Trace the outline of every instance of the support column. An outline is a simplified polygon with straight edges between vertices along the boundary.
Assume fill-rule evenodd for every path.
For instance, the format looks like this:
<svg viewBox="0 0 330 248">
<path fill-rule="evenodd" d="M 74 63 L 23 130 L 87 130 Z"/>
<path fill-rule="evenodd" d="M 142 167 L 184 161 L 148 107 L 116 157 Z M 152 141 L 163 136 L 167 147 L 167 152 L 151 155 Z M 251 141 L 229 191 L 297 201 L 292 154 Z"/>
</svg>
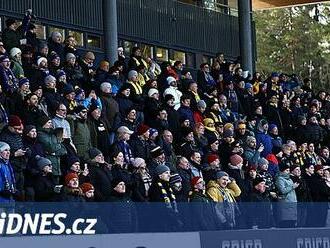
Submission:
<svg viewBox="0 0 330 248">
<path fill-rule="evenodd" d="M 251 0 L 238 0 L 239 28 L 239 33 L 240 48 L 242 67 L 244 71 L 249 71 L 252 75 L 253 71 L 253 58 L 252 53 L 253 55 L 252 47 L 253 49 L 252 43 L 252 39 L 251 10 L 252 12 L 251 4 Z"/>
<path fill-rule="evenodd" d="M 118 58 L 118 54 L 117 51 L 118 43 L 117 22 L 117 7 L 116 0 L 103 0 L 103 21 L 104 37 L 104 41 L 105 59 L 109 61 L 112 65 Z"/>
</svg>

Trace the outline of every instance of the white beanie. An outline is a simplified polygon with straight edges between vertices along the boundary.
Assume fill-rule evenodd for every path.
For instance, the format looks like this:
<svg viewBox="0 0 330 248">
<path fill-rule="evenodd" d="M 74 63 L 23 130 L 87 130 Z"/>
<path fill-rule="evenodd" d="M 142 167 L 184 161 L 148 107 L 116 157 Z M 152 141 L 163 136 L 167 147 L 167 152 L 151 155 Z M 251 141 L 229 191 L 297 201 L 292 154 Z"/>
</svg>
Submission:
<svg viewBox="0 0 330 248">
<path fill-rule="evenodd" d="M 148 97 L 150 97 L 154 94 L 158 93 L 160 92 L 156 89 L 154 88 L 150 88 L 152 89 L 149 89 L 148 93 Z"/>
<path fill-rule="evenodd" d="M 112 87 L 110 83 L 108 82 L 104 82 L 100 85 L 100 89 L 103 93 L 106 89 L 110 88 L 111 90 Z"/>
<path fill-rule="evenodd" d="M 72 53 L 67 53 L 66 57 L 66 61 L 68 61 L 72 58 L 76 58 L 76 56 Z"/>
<path fill-rule="evenodd" d="M 137 71 L 133 70 L 130 70 L 128 73 L 128 77 L 129 81 L 133 76 L 136 76 L 137 78 L 138 74 Z"/>
<path fill-rule="evenodd" d="M 47 61 L 48 60 L 44 57 L 40 57 L 37 61 L 37 66 L 39 66 L 42 61 L 45 60 Z"/>
<path fill-rule="evenodd" d="M 167 76 L 167 80 L 166 78 L 168 85 L 170 85 L 170 83 L 176 81 L 176 79 L 174 77 L 170 76 L 168 78 Z"/>
<path fill-rule="evenodd" d="M 132 163 L 133 167 L 138 168 L 146 161 L 142 158 L 137 157 L 137 158 L 134 159 Z"/>
<path fill-rule="evenodd" d="M 9 150 L 10 150 L 10 146 L 6 143 L 4 142 L 0 142 L 0 152 L 2 152 L 8 149 Z"/>
<path fill-rule="evenodd" d="M 19 53 L 21 53 L 21 50 L 19 48 L 15 47 L 11 49 L 10 52 L 10 56 L 13 58 L 14 57 Z"/>
</svg>

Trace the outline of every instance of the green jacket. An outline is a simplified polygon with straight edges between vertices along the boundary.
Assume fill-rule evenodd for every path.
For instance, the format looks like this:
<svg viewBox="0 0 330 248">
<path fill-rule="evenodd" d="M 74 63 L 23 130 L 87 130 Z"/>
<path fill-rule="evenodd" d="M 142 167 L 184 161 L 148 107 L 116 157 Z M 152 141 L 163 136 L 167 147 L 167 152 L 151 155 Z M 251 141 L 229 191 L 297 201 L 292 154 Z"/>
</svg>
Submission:
<svg viewBox="0 0 330 248">
<path fill-rule="evenodd" d="M 73 119 L 69 119 L 69 120 L 71 131 L 72 138 L 73 142 L 76 147 L 78 156 L 84 160 L 88 159 L 88 152 L 89 150 L 92 146 L 91 137 L 89 127 L 86 121 L 86 120 L 77 119 L 71 120 Z"/>
<path fill-rule="evenodd" d="M 56 176 L 61 176 L 60 157 L 67 154 L 67 151 L 65 147 L 57 137 L 53 129 L 45 129 L 43 128 L 38 131 L 37 140 L 43 147 L 44 149 L 46 159 L 47 158 L 52 162 L 53 170 L 53 175 Z"/>
<path fill-rule="evenodd" d="M 14 74 L 17 79 L 24 77 L 24 71 L 21 64 L 16 60 L 14 59 L 10 60 L 12 61 L 12 68 L 11 68 Z"/>
</svg>

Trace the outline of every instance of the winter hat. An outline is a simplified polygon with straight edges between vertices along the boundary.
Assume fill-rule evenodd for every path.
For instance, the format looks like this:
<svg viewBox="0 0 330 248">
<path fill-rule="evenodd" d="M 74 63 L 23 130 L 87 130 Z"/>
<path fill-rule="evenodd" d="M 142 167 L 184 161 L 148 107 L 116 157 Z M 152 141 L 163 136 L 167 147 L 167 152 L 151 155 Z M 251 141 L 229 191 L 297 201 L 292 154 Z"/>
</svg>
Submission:
<svg viewBox="0 0 330 248">
<path fill-rule="evenodd" d="M 93 147 L 89 149 L 89 153 L 90 159 L 93 159 L 97 156 L 103 153 L 98 149 L 94 147 Z"/>
<path fill-rule="evenodd" d="M 37 119 L 37 126 L 42 127 L 50 120 L 51 120 L 47 115 L 43 114 Z"/>
<path fill-rule="evenodd" d="M 40 42 L 39 47 L 40 50 L 44 48 L 48 48 L 48 46 L 47 42 Z"/>
<path fill-rule="evenodd" d="M 253 187 L 257 186 L 259 183 L 264 182 L 266 181 L 261 177 L 257 177 L 253 180 L 252 185 L 253 183 Z"/>
<path fill-rule="evenodd" d="M 54 76 L 50 75 L 49 75 L 47 76 L 46 76 L 44 80 L 44 84 L 48 84 L 50 82 L 55 81 L 56 83 L 56 78 Z"/>
<path fill-rule="evenodd" d="M 150 127 L 142 123 L 142 125 L 141 123 L 137 129 L 137 134 L 138 136 L 142 135 L 147 132 L 150 128 Z"/>
<path fill-rule="evenodd" d="M 271 75 L 271 77 L 279 77 L 279 74 L 276 72 L 272 72 Z"/>
<path fill-rule="evenodd" d="M 77 57 L 72 53 L 67 53 L 66 57 L 66 61 L 68 61 L 73 58 L 75 59 Z"/>
<path fill-rule="evenodd" d="M 60 59 L 60 56 L 56 53 L 52 53 L 49 58 L 49 61 L 52 61 L 56 59 Z"/>
<path fill-rule="evenodd" d="M 15 115 L 10 115 L 12 116 L 9 116 L 8 126 L 12 127 L 16 126 L 20 126 L 22 125 L 22 121 L 19 116 Z"/>
<path fill-rule="evenodd" d="M 139 168 L 144 162 L 145 164 L 145 160 L 142 158 L 136 157 L 138 158 L 136 158 L 133 160 L 132 165 L 134 168 Z"/>
<path fill-rule="evenodd" d="M 211 124 L 214 124 L 214 120 L 210 118 L 206 118 L 203 120 L 204 126 L 207 126 Z"/>
<path fill-rule="evenodd" d="M 246 143 L 249 147 L 250 145 L 253 141 L 256 141 L 256 138 L 253 136 L 247 136 L 246 141 Z"/>
<path fill-rule="evenodd" d="M 68 84 L 66 84 L 63 89 L 62 91 L 64 96 L 68 95 L 74 92 L 74 89 L 72 85 Z"/>
<path fill-rule="evenodd" d="M 126 91 L 124 90 L 130 89 L 131 85 L 129 83 L 125 83 L 120 87 L 119 92 Z"/>
<path fill-rule="evenodd" d="M 249 89 L 253 87 L 251 83 L 246 83 L 245 85 L 245 89 Z"/>
<path fill-rule="evenodd" d="M 211 145 L 215 143 L 217 140 L 218 142 L 218 139 L 216 135 L 215 134 L 211 134 L 208 139 L 208 144 Z"/>
<path fill-rule="evenodd" d="M 264 158 L 260 158 L 258 161 L 258 166 L 268 165 L 269 164 L 268 160 Z"/>
<path fill-rule="evenodd" d="M 75 173 L 68 173 L 65 177 L 65 185 L 68 185 L 71 180 L 75 178 L 78 179 L 79 179 L 78 175 Z"/>
<path fill-rule="evenodd" d="M 168 85 L 172 84 L 171 83 L 176 81 L 176 79 L 174 77 L 170 76 L 166 78 Z"/>
<path fill-rule="evenodd" d="M 8 59 L 9 61 L 9 57 L 5 55 L 1 55 L 0 58 L 0 62 L 1 64 L 4 60 Z"/>
<path fill-rule="evenodd" d="M 250 165 L 249 167 L 248 165 L 247 172 L 248 172 L 252 170 L 256 171 L 257 170 L 257 166 L 255 165 Z"/>
<path fill-rule="evenodd" d="M 279 165 L 279 171 L 283 172 L 285 170 L 290 168 L 290 164 L 286 162 L 281 162 Z"/>
<path fill-rule="evenodd" d="M 108 82 L 104 82 L 100 85 L 100 89 L 103 93 L 104 92 L 108 89 L 111 89 L 112 87 L 110 83 Z"/>
<path fill-rule="evenodd" d="M 206 108 L 207 106 L 205 101 L 203 100 L 199 100 L 197 103 L 197 108 Z"/>
<path fill-rule="evenodd" d="M 12 58 L 16 56 L 18 53 L 22 53 L 22 52 L 19 48 L 15 47 L 10 50 L 10 55 Z"/>
<path fill-rule="evenodd" d="M 156 158 L 161 155 L 164 154 L 164 150 L 159 146 L 155 147 L 157 148 L 152 149 L 150 153 L 152 158 Z"/>
<path fill-rule="evenodd" d="M 101 109 L 96 100 L 94 99 L 92 99 L 91 103 L 88 110 L 89 110 L 90 114 L 91 113 L 95 110 L 97 109 L 101 110 Z"/>
<path fill-rule="evenodd" d="M 277 128 L 277 125 L 273 124 L 272 124 L 270 125 L 269 126 L 268 132 L 269 131 L 271 131 L 275 128 Z"/>
<path fill-rule="evenodd" d="M 223 133 L 223 138 L 233 137 L 234 135 L 234 134 L 233 130 L 229 129 L 225 129 Z"/>
<path fill-rule="evenodd" d="M 51 165 L 53 163 L 50 160 L 44 157 L 42 157 L 38 155 L 34 158 L 36 158 L 37 169 L 38 167 L 39 171 L 42 171 L 44 167 Z"/>
<path fill-rule="evenodd" d="M 217 171 L 216 175 L 216 179 L 219 179 L 225 176 L 229 176 L 226 172 L 222 171 Z"/>
<path fill-rule="evenodd" d="M 112 188 L 116 188 L 117 187 L 119 183 L 123 182 L 126 183 L 124 179 L 120 176 L 115 178 L 111 181 L 111 186 Z"/>
<path fill-rule="evenodd" d="M 194 188 L 196 184 L 197 184 L 200 179 L 202 179 L 202 177 L 196 176 L 197 177 L 193 177 L 191 180 L 191 187 Z"/>
<path fill-rule="evenodd" d="M 316 172 L 320 170 L 323 170 L 324 169 L 323 165 L 317 164 L 319 165 L 314 166 L 314 171 Z"/>
<path fill-rule="evenodd" d="M 117 129 L 117 133 L 120 134 L 126 133 L 131 134 L 135 133 L 134 132 L 130 130 L 130 129 L 125 126 L 121 126 Z"/>
<path fill-rule="evenodd" d="M 73 155 L 70 156 L 70 154 L 67 158 L 67 163 L 70 168 L 74 163 L 79 162 L 80 162 L 80 160 L 77 156 Z"/>
<path fill-rule="evenodd" d="M 275 155 L 273 154 L 268 154 L 266 157 L 266 158 L 269 162 L 273 164 L 278 165 L 279 163 Z"/>
<path fill-rule="evenodd" d="M 218 155 L 214 154 L 210 154 L 207 156 L 207 160 L 208 164 L 210 164 L 217 160 L 218 159 L 219 161 L 219 159 Z"/>
<path fill-rule="evenodd" d="M 133 77 L 135 76 L 136 78 L 138 76 L 138 72 L 134 70 L 130 70 L 128 73 L 128 78 L 129 80 Z"/>
<path fill-rule="evenodd" d="M 59 78 L 63 76 L 66 75 L 65 71 L 63 70 L 59 70 L 56 75 L 58 79 Z"/>
<path fill-rule="evenodd" d="M 10 147 L 7 143 L 0 141 L 0 152 L 2 152 L 6 150 L 10 150 Z"/>
<path fill-rule="evenodd" d="M 179 174 L 175 173 L 176 174 L 171 175 L 169 183 L 171 184 L 169 185 L 173 185 L 178 182 L 182 182 L 182 179 Z"/>
<path fill-rule="evenodd" d="M 36 126 L 32 125 L 28 125 L 24 127 L 24 134 L 28 134 L 32 129 L 36 129 Z"/>
<path fill-rule="evenodd" d="M 168 167 L 165 165 L 158 165 L 155 169 L 155 173 L 158 175 L 160 175 L 167 171 L 170 171 L 169 167 Z"/>
<path fill-rule="evenodd" d="M 148 93 L 148 97 L 152 97 L 152 95 L 157 94 L 160 92 L 156 89 L 154 88 L 150 88 L 152 89 L 149 89 Z"/>
<path fill-rule="evenodd" d="M 82 105 L 79 105 L 75 107 L 74 110 L 75 113 L 78 114 L 82 111 L 84 110 L 88 110 L 87 109 L 86 107 Z"/>
<path fill-rule="evenodd" d="M 296 163 L 293 163 L 291 167 L 290 166 L 290 170 L 291 172 L 298 167 L 300 168 L 300 165 Z"/>
<path fill-rule="evenodd" d="M 171 94 L 166 94 L 164 98 L 164 101 L 167 102 L 170 100 L 174 100 L 175 99 L 173 95 Z"/>
<path fill-rule="evenodd" d="M 37 66 L 40 66 L 40 63 L 45 60 L 47 63 L 47 58 L 43 57 L 41 57 L 37 59 Z"/>
<path fill-rule="evenodd" d="M 82 191 L 84 194 L 89 191 L 92 190 L 94 190 L 94 186 L 92 184 L 88 183 L 83 183 L 80 187 Z"/>
<path fill-rule="evenodd" d="M 150 137 L 154 135 L 156 132 L 158 136 L 158 130 L 153 128 L 151 128 L 149 129 Z"/>
<path fill-rule="evenodd" d="M 190 127 L 184 127 L 184 129 L 183 127 L 181 131 L 182 137 L 186 138 L 192 131 L 193 133 L 193 129 Z"/>
<path fill-rule="evenodd" d="M 29 84 L 29 82 L 30 84 L 29 79 L 24 77 L 25 78 L 20 78 L 18 84 L 19 82 L 19 87 L 20 87 L 25 84 Z"/>
<path fill-rule="evenodd" d="M 236 154 L 233 154 L 235 155 L 230 156 L 230 163 L 234 166 L 236 166 L 243 163 L 243 159 L 240 155 Z"/>
</svg>

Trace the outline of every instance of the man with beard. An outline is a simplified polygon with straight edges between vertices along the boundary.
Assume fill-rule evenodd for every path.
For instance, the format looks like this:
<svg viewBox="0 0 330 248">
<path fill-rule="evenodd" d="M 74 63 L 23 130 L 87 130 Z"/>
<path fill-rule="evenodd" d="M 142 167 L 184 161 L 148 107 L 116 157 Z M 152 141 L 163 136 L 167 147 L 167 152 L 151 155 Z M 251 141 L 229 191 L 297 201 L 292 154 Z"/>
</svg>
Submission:
<svg viewBox="0 0 330 248">
<path fill-rule="evenodd" d="M 4 91 L 10 94 L 17 90 L 18 86 L 18 81 L 10 68 L 10 63 L 11 63 L 7 55 L 1 55 L 0 58 L 0 81 L 2 82 L 1 86 L 2 85 Z"/>
<path fill-rule="evenodd" d="M 37 121 L 43 113 L 39 110 L 38 105 L 39 100 L 37 95 L 34 93 L 29 93 L 25 98 L 23 108 L 21 108 L 20 115 L 22 117 L 22 121 L 27 125 L 36 125 L 37 123 Z"/>
</svg>

